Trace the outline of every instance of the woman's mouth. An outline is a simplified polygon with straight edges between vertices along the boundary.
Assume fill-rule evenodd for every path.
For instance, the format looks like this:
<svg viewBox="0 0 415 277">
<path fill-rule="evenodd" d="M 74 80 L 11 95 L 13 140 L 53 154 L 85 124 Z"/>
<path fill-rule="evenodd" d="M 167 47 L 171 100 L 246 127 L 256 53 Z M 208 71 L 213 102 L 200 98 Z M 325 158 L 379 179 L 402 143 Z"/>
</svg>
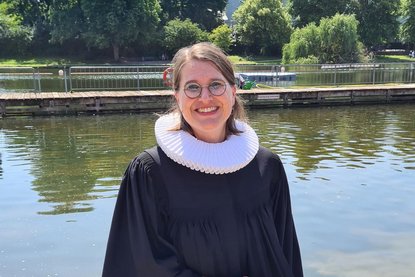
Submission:
<svg viewBox="0 0 415 277">
<path fill-rule="evenodd" d="M 217 107 L 202 107 L 204 108 L 200 108 L 196 109 L 197 112 L 202 113 L 207 113 L 215 111 L 219 108 Z"/>
</svg>

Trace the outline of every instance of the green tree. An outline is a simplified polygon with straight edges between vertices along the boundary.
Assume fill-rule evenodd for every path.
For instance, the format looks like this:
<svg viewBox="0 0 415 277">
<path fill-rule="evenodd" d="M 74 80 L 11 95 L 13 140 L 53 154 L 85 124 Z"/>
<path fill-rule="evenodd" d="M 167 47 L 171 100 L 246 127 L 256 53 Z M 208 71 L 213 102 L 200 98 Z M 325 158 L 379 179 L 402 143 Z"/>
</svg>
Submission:
<svg viewBox="0 0 415 277">
<path fill-rule="evenodd" d="M 213 30 L 212 31 L 209 35 L 209 39 L 211 42 L 225 51 L 229 51 L 230 47 L 232 44 L 232 30 L 225 24 L 223 24 Z"/>
<path fill-rule="evenodd" d="M 280 52 L 282 47 L 289 39 L 292 29 L 290 23 L 290 18 L 288 12 L 284 9 L 280 0 L 245 0 L 233 14 L 233 18 L 235 21 L 235 27 L 238 37 L 239 42 L 253 52 L 263 54 L 276 54 Z"/>
<path fill-rule="evenodd" d="M 403 42 L 408 44 L 412 46 L 413 48 L 415 45 L 415 0 L 402 0 L 402 10 L 401 10 L 404 22 L 401 26 L 400 31 L 400 36 Z"/>
<path fill-rule="evenodd" d="M 155 30 L 159 20 L 160 6 L 158 0 L 80 0 L 62 1 L 55 1 L 51 16 L 53 24 L 52 37 L 53 41 L 63 42 L 65 39 L 80 37 L 90 46 L 102 49 L 112 47 L 115 62 L 119 60 L 119 55 L 120 47 L 125 46 L 139 39 L 142 41 L 147 41 Z"/>
<path fill-rule="evenodd" d="M 358 32 L 363 43 L 368 47 L 385 44 L 394 41 L 397 37 L 399 27 L 398 16 L 399 16 L 400 0 L 378 0 L 374 1 L 366 0 L 355 0 L 351 13 L 356 14 L 356 18 L 359 22 Z"/>
<path fill-rule="evenodd" d="M 84 14 L 85 18 L 86 29 L 84 30 L 83 35 L 88 44 L 101 48 L 106 48 L 112 45 L 115 62 L 119 60 L 119 50 L 120 46 L 125 45 L 140 38 L 140 40 L 146 40 L 153 32 L 159 21 L 160 6 L 158 0 L 81 0 L 81 8 Z"/>
<path fill-rule="evenodd" d="M 57 42 L 62 44 L 65 40 L 77 38 L 80 38 L 85 28 L 85 21 L 83 12 L 81 8 L 81 4 L 79 0 L 55 0 L 51 6 L 50 13 L 50 22 L 53 27 L 51 30 L 51 42 Z"/>
<path fill-rule="evenodd" d="M 163 11 L 163 19 L 167 22 L 171 20 L 176 19 L 184 20 L 188 18 L 193 22 L 197 24 L 203 29 L 209 31 L 215 28 L 223 23 L 222 14 L 227 4 L 227 0 L 159 0 Z"/>
<path fill-rule="evenodd" d="M 4 2 L 8 3 L 13 13 L 18 14 L 21 18 L 23 25 L 27 26 L 31 26 L 37 28 L 43 28 L 42 25 L 47 25 L 48 17 L 48 11 L 52 1 L 50 0 L 39 0 L 35 1 L 21 0 L 5 0 Z"/>
<path fill-rule="evenodd" d="M 283 63 L 335 63 L 358 62 L 363 58 L 363 45 L 359 40 L 357 30 L 358 26 L 358 22 L 353 15 L 343 15 L 337 14 L 330 18 L 323 18 L 318 27 L 313 22 L 301 29 L 297 29 L 293 34 L 289 43 L 284 46 L 283 55 Z"/>
<path fill-rule="evenodd" d="M 322 18 L 334 16 L 337 13 L 343 13 L 347 12 L 350 4 L 351 0 L 290 0 L 290 13 L 294 20 L 294 25 L 298 27 L 302 27 L 312 22 L 318 23 Z"/>
<path fill-rule="evenodd" d="M 163 43 L 166 48 L 170 53 L 170 54 L 174 53 L 181 48 L 198 42 L 207 41 L 208 39 L 208 33 L 199 28 L 197 24 L 192 23 L 190 19 L 183 20 L 175 19 L 168 22 L 164 29 L 164 39 Z"/>
<path fill-rule="evenodd" d="M 285 44 L 283 48 L 283 56 L 282 63 L 287 64 L 292 64 L 319 63 L 318 57 L 321 52 L 320 48 L 321 40 L 319 28 L 317 27 L 315 23 L 311 23 L 306 26 L 302 28 L 297 28 L 292 34 L 290 39 L 290 43 Z"/>
<path fill-rule="evenodd" d="M 9 13 L 9 5 L 5 2 L 0 3 L 0 43 L 1 55 L 4 56 L 22 55 L 25 54 L 26 50 L 32 39 L 33 35 L 32 29 L 28 27 L 22 25 L 21 19 L 16 15 Z"/>
<path fill-rule="evenodd" d="M 340 0 L 336 1 L 328 0 L 291 0 L 290 5 L 290 12 L 294 19 L 294 25 L 300 27 L 304 26 L 311 22 L 318 23 L 322 18 L 334 16 L 336 13 L 345 14 L 355 14 L 356 18 L 359 22 L 358 32 L 363 43 L 367 46 L 373 46 L 390 42 L 395 39 L 398 31 L 398 16 L 400 0 Z"/>
<path fill-rule="evenodd" d="M 50 25 L 48 19 L 48 13 L 50 5 L 53 0 L 39 0 L 35 1 L 21 0 L 5 0 L 2 2 L 8 3 L 11 13 L 17 15 L 21 21 L 21 25 L 31 29 L 33 34 L 30 44 L 27 47 L 27 51 L 29 51 L 33 54 L 43 54 L 48 47 L 48 42 L 50 38 Z"/>
<path fill-rule="evenodd" d="M 358 33 L 358 22 L 354 15 L 343 15 L 337 14 L 331 18 L 323 18 L 320 22 L 320 26 L 319 26 L 321 37 L 321 49 L 320 60 L 324 63 L 334 63 L 357 62 L 360 60 L 362 54 L 363 48 L 362 44 L 359 40 Z"/>
</svg>

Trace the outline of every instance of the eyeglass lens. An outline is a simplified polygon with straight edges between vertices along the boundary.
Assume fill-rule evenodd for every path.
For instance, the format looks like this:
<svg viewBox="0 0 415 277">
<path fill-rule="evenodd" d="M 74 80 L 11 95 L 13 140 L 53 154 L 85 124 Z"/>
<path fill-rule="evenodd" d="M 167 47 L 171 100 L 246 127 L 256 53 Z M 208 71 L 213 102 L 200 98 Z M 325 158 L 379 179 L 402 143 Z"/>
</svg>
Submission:
<svg viewBox="0 0 415 277">
<path fill-rule="evenodd" d="M 187 97 L 191 98 L 195 98 L 200 96 L 203 88 L 207 86 L 201 86 L 200 84 L 196 83 L 189 83 L 185 85 L 184 90 L 185 93 Z M 222 81 L 216 80 L 209 84 L 207 87 L 210 93 L 215 96 L 220 96 L 225 92 L 226 88 L 226 83 Z"/>
</svg>

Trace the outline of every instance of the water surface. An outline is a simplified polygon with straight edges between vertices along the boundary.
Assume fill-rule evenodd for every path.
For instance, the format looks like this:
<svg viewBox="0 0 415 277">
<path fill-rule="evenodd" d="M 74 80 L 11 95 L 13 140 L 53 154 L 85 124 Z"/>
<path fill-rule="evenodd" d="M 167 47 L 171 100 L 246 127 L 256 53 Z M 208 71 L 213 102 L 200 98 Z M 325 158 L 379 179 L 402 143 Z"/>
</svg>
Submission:
<svg viewBox="0 0 415 277">
<path fill-rule="evenodd" d="M 368 106 L 259 110 L 249 112 L 252 125 L 258 133 L 261 143 L 279 154 L 285 165 L 290 184 L 294 216 L 301 246 L 306 277 L 335 276 L 355 277 L 360 276 L 412 276 L 415 271 L 415 174 L 415 105 Z M 7 118 L 0 120 L 0 276 L 100 276 L 111 218 L 121 177 L 129 161 L 138 153 L 154 144 L 153 126 L 156 115 L 118 115 L 69 117 Z"/>
</svg>

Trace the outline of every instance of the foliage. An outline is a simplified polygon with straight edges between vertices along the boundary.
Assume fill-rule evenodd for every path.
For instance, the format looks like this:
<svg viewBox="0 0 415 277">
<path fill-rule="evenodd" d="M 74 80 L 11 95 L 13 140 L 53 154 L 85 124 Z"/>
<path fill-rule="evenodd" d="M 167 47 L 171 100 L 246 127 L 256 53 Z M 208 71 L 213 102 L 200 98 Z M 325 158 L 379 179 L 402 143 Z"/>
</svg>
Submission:
<svg viewBox="0 0 415 277">
<path fill-rule="evenodd" d="M 363 43 L 368 47 L 386 44 L 395 40 L 397 36 L 399 27 L 398 16 L 399 16 L 400 0 L 379 0 L 375 1 L 359 0 L 354 0 L 354 4 L 351 8 L 351 13 L 356 14 L 356 18 L 359 22 L 358 32 Z"/>
<path fill-rule="evenodd" d="M 290 0 L 290 13 L 294 20 L 294 25 L 298 27 L 303 27 L 308 24 L 313 22 L 317 24 L 322 18 L 334 16 L 337 13 L 343 13 L 347 11 L 349 6 L 350 0 L 294 0 Z"/>
<path fill-rule="evenodd" d="M 358 29 L 358 22 L 354 15 L 343 15 L 337 14 L 331 18 L 324 18 L 320 21 L 321 43 L 321 52 L 320 59 L 322 63 L 335 63 L 354 62 L 358 62 L 363 50 L 363 48 L 358 38 L 357 27 Z"/>
<path fill-rule="evenodd" d="M 287 42 L 292 31 L 290 23 L 290 18 L 288 12 L 282 7 L 281 0 L 245 0 L 234 13 L 233 17 L 236 23 L 235 28 L 241 44 L 246 46 L 251 51 L 254 53 L 267 54 L 275 54 L 280 52 L 283 45 Z"/>
<path fill-rule="evenodd" d="M 321 52 L 321 43 L 320 30 L 314 23 L 310 23 L 310 24 L 303 28 L 296 28 L 292 35 L 291 34 L 290 43 L 284 45 L 283 52 L 283 60 L 282 62 L 286 64 L 291 63 L 291 64 L 298 63 L 313 63 L 310 61 L 317 61 L 314 63 L 318 63 L 318 57 Z"/>
<path fill-rule="evenodd" d="M 174 19 L 178 19 L 182 20 L 189 19 L 194 23 L 199 24 L 197 25 L 202 29 L 209 31 L 217 27 L 223 23 L 222 18 L 222 13 L 227 5 L 227 0 L 161 0 L 160 2 L 163 12 L 163 18 L 165 22 L 167 22 Z"/>
<path fill-rule="evenodd" d="M 0 39 L 1 55 L 18 56 L 30 53 L 37 55 L 47 53 L 52 56 L 62 54 L 70 54 L 87 55 L 95 59 L 100 53 L 108 56 L 113 51 L 114 60 L 118 60 L 121 51 L 126 55 L 136 56 L 137 52 L 147 55 L 157 56 L 164 52 L 171 54 L 181 46 L 208 39 L 226 51 L 262 55 L 280 55 L 283 45 L 287 43 L 292 32 L 291 21 L 287 8 L 282 5 L 280 0 L 244 0 L 234 14 L 235 25 L 232 33 L 223 23 L 222 16 L 227 0 L 64 0 L 2 0 L 0 4 L 2 8 L 0 20 Z M 312 22 L 318 23 L 320 19 L 332 16 L 337 12 L 341 14 L 354 14 L 359 23 L 357 31 L 362 41 L 368 48 L 396 41 L 398 29 L 400 40 L 415 47 L 415 0 L 286 0 L 295 26 L 303 27 Z M 307 62 L 324 59 L 315 50 L 322 46 L 314 47 L 313 39 L 306 31 L 297 34 L 296 42 L 285 47 L 285 60 Z M 398 19 L 404 22 L 399 30 Z M 400 1 L 403 3 L 402 10 L 398 10 Z M 358 55 L 361 51 L 361 46 L 357 46 Z M 208 37 L 207 31 L 211 32 Z M 403 16 L 399 18 L 401 12 Z"/>
<path fill-rule="evenodd" d="M 23 55 L 25 51 L 32 39 L 33 35 L 32 29 L 28 27 L 22 25 L 21 20 L 19 17 L 13 14 L 9 14 L 9 7 L 7 3 L 3 2 L 4 3 L 0 3 L 0 47 L 2 56 Z"/>
<path fill-rule="evenodd" d="M 196 24 L 192 23 L 190 19 L 183 20 L 175 19 L 168 22 L 164 28 L 164 32 L 165 36 L 163 42 L 165 47 L 169 50 L 171 54 L 175 52 L 179 49 L 188 45 L 208 40 L 208 34 L 204 31 Z"/>
<path fill-rule="evenodd" d="M 160 11 L 160 7 L 157 0 L 142 0 L 138 1 L 130 0 L 81 0 L 81 7 L 84 13 L 87 27 L 83 36 L 89 44 L 100 48 L 104 48 L 112 45 L 114 52 L 114 58 L 117 62 L 118 58 L 116 52 L 119 46 L 127 44 L 139 38 L 144 40 L 148 39 L 150 34 L 154 31 L 159 19 L 158 15 Z"/>
<path fill-rule="evenodd" d="M 302 57 L 298 58 L 296 62 L 296 64 L 317 64 L 319 63 L 319 59 L 315 56 L 311 55 L 307 56 L 306 58 Z"/>
<path fill-rule="evenodd" d="M 230 47 L 232 44 L 232 30 L 225 24 L 223 24 L 213 30 L 212 31 L 209 35 L 209 39 L 211 42 L 225 51 L 229 51 Z"/>
<path fill-rule="evenodd" d="M 336 14 L 334 17 L 321 19 L 319 27 L 312 23 L 301 29 L 296 30 L 291 37 L 290 43 L 284 46 L 283 55 L 283 63 L 335 63 L 358 62 L 362 59 L 363 53 L 363 46 L 358 38 L 357 29 L 358 23 L 354 16 L 350 15 L 342 15 Z"/>
<path fill-rule="evenodd" d="M 88 45 L 100 48 L 105 48 L 112 47 L 115 61 L 119 61 L 119 48 L 128 44 L 138 39 L 149 40 L 150 36 L 155 30 L 159 20 L 160 7 L 157 0 L 77 0 L 65 1 L 55 1 L 51 13 L 51 18 L 53 23 L 52 36 L 53 41 L 57 41 L 62 42 L 67 39 L 80 37 L 85 40 Z"/>
<path fill-rule="evenodd" d="M 50 14 L 50 18 L 51 24 L 54 28 L 51 28 L 51 42 L 55 43 L 57 42 L 62 44 L 65 40 L 77 38 L 80 38 L 85 25 L 85 21 L 84 17 L 83 12 L 80 5 L 80 1 L 76 0 L 72 0 L 68 1 L 64 0 L 55 0 L 51 6 Z"/>
<path fill-rule="evenodd" d="M 415 46 L 415 0 L 402 0 L 402 10 L 401 10 L 404 21 L 400 29 L 400 36 L 403 42 L 409 44 L 413 47 Z"/>
<path fill-rule="evenodd" d="M 28 26 L 32 26 L 38 28 L 42 28 L 42 25 L 47 25 L 49 7 L 50 7 L 52 0 L 39 0 L 35 1 L 19 0 L 6 0 L 5 2 L 9 4 L 11 10 L 14 14 L 18 14 L 22 20 L 22 24 Z"/>
<path fill-rule="evenodd" d="M 38 54 L 43 54 L 47 50 L 51 48 L 49 43 L 50 35 L 49 8 L 52 0 L 7 0 L 3 0 L 4 2 L 9 3 L 12 13 L 18 16 L 21 20 L 21 24 L 27 28 L 31 29 L 33 35 L 30 44 L 25 49 L 25 54 L 33 53 Z"/>
<path fill-rule="evenodd" d="M 399 23 L 398 21 L 400 0 L 378 0 L 374 1 L 362 0 L 340 0 L 336 1 L 328 0 L 291 0 L 290 5 L 290 11 L 294 19 L 295 26 L 301 27 L 313 22 L 318 23 L 322 18 L 334 16 L 336 13 L 345 14 L 355 14 L 356 18 L 359 22 L 358 32 L 364 44 L 370 47 L 394 41 L 397 35 Z"/>
</svg>

